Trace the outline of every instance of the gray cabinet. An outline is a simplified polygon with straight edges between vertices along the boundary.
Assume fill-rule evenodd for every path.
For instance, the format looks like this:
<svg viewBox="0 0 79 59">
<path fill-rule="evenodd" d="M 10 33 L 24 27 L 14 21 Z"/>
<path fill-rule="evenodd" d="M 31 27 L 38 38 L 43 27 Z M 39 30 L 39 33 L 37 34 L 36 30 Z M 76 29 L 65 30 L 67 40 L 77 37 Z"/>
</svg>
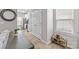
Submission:
<svg viewBox="0 0 79 59">
<path fill-rule="evenodd" d="M 2 32 L 0 35 L 0 49 L 5 49 L 6 47 L 9 36 L 9 32 Z"/>
</svg>

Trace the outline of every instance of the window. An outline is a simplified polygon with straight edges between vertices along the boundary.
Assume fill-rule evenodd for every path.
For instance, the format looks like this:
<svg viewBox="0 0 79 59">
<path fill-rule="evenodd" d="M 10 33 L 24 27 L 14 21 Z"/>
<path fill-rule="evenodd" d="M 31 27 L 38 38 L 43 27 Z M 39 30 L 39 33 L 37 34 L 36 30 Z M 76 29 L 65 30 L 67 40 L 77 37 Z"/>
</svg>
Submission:
<svg viewBox="0 0 79 59">
<path fill-rule="evenodd" d="M 73 33 L 74 32 L 73 23 L 73 10 L 69 9 L 57 9 L 56 12 L 56 31 L 69 33 Z"/>
</svg>

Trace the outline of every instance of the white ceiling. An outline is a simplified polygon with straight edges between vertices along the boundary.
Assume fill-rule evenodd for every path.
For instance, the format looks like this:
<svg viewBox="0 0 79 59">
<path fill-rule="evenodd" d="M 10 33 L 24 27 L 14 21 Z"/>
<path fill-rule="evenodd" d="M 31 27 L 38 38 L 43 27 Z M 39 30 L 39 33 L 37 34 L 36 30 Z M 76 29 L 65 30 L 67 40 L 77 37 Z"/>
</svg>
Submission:
<svg viewBox="0 0 79 59">
<path fill-rule="evenodd" d="M 17 12 L 20 13 L 27 13 L 31 10 L 29 9 L 17 9 Z"/>
<path fill-rule="evenodd" d="M 17 12 L 20 13 L 25 13 L 32 12 L 37 10 L 41 10 L 39 9 L 17 9 Z"/>
</svg>

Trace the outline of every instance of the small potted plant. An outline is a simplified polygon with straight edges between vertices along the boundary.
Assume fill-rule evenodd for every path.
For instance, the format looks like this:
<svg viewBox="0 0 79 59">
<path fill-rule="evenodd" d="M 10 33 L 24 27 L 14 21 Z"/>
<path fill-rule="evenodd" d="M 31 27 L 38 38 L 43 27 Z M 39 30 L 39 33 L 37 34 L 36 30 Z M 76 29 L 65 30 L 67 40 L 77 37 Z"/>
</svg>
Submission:
<svg viewBox="0 0 79 59">
<path fill-rule="evenodd" d="M 16 34 L 18 30 L 21 30 L 18 28 L 13 31 L 15 31 L 15 35 Z"/>
</svg>

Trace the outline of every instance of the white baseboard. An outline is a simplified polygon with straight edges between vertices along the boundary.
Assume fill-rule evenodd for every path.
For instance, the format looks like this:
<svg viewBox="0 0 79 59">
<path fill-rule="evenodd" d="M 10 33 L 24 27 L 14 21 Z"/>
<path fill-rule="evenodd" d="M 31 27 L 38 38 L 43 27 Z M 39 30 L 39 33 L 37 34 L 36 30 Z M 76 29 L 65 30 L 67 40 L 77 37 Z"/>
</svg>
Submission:
<svg viewBox="0 0 79 59">
<path fill-rule="evenodd" d="M 43 42 L 48 45 L 49 43 L 50 45 L 51 41 L 47 41 L 41 40 Z"/>
</svg>

